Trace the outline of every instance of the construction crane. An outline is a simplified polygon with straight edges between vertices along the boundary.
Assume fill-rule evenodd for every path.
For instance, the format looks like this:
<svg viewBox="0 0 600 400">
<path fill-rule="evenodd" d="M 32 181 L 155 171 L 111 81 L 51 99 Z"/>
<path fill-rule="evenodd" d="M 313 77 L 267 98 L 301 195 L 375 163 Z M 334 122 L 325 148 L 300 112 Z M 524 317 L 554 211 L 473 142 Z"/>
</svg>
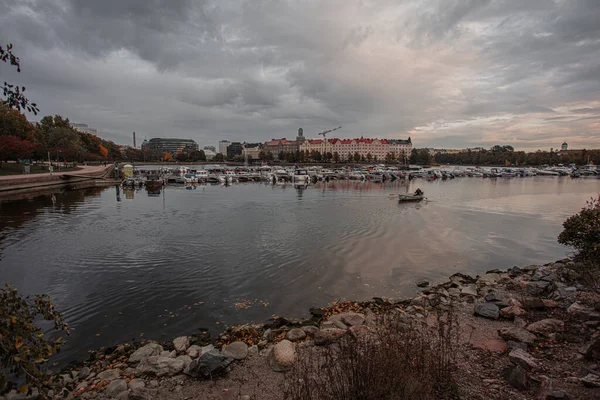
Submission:
<svg viewBox="0 0 600 400">
<path fill-rule="evenodd" d="M 319 133 L 318 134 L 318 135 L 322 135 L 324 139 L 326 139 L 326 135 L 331 132 L 338 130 L 342 128 L 342 126 L 339 126 L 339 127 L 323 131 Z"/>
</svg>

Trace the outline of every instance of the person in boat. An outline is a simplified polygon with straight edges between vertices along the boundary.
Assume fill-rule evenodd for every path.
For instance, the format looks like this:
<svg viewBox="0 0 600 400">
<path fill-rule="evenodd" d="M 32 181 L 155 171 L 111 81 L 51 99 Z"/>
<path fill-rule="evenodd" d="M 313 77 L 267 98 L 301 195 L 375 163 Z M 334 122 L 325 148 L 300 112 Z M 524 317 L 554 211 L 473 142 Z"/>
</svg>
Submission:
<svg viewBox="0 0 600 400">
<path fill-rule="evenodd" d="M 425 193 L 419 188 L 418 187 L 414 194 L 416 196 L 421 196 Z"/>
</svg>

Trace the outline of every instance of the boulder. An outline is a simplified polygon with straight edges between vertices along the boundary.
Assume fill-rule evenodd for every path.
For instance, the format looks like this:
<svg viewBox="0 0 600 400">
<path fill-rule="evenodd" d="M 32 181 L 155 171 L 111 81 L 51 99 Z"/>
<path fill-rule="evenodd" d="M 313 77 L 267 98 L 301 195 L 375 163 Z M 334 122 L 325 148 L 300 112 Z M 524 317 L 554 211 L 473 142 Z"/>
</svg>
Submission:
<svg viewBox="0 0 600 400">
<path fill-rule="evenodd" d="M 128 388 L 131 390 L 141 389 L 145 388 L 145 383 L 142 379 L 136 378 L 134 379 L 132 379 L 128 384 Z"/>
<path fill-rule="evenodd" d="M 115 397 L 119 395 L 119 394 L 128 390 L 128 386 L 126 381 L 123 379 L 113 380 L 106 388 L 105 391 L 107 395 L 111 397 Z"/>
<path fill-rule="evenodd" d="M 477 284 L 482 285 L 493 285 L 501 278 L 500 274 L 496 273 L 486 273 L 478 278 L 477 280 Z"/>
<path fill-rule="evenodd" d="M 138 362 L 144 358 L 152 356 L 157 356 L 163 351 L 163 347 L 156 343 L 150 343 L 146 345 L 137 349 L 129 358 L 129 362 L 132 363 Z"/>
<path fill-rule="evenodd" d="M 356 339 L 363 338 L 368 336 L 372 333 L 372 329 L 367 326 L 363 325 L 355 325 L 357 326 L 352 326 L 348 329 L 348 333 L 354 338 Z"/>
<path fill-rule="evenodd" d="M 506 340 L 510 340 L 518 342 L 522 342 L 528 344 L 534 344 L 536 338 L 535 334 L 530 332 L 525 329 L 516 327 L 510 327 L 508 328 L 502 328 L 498 330 L 499 336 Z"/>
<path fill-rule="evenodd" d="M 101 380 L 111 380 L 111 381 L 119 378 L 120 376 L 121 371 L 117 369 L 109 369 L 98 373 L 97 378 Z"/>
<path fill-rule="evenodd" d="M 542 294 L 547 289 L 548 289 L 551 283 L 546 281 L 521 281 L 519 284 L 522 289 L 529 295 L 536 296 Z"/>
<path fill-rule="evenodd" d="M 336 314 L 338 315 L 334 315 L 330 316 L 326 322 L 333 324 L 333 326 L 339 329 L 346 329 L 349 327 L 343 322 L 342 318 L 342 314 Z"/>
<path fill-rule="evenodd" d="M 591 360 L 600 360 L 600 337 L 594 337 L 591 341 L 584 345 L 580 351 L 586 359 Z"/>
<path fill-rule="evenodd" d="M 192 359 L 190 356 L 186 355 L 183 355 L 179 356 L 175 359 L 182 360 L 184 363 L 184 369 L 187 368 L 190 363 L 191 363 Z"/>
<path fill-rule="evenodd" d="M 189 337 L 185 336 L 180 336 L 182 337 L 178 337 L 173 340 L 173 344 L 175 349 L 178 353 L 184 353 L 190 345 L 190 342 Z"/>
<path fill-rule="evenodd" d="M 324 345 L 329 344 L 338 340 L 346 333 L 346 330 L 333 328 L 334 329 L 321 329 L 315 334 L 314 339 L 316 345 Z"/>
<path fill-rule="evenodd" d="M 263 334 L 263 340 L 270 341 L 272 341 L 275 335 L 273 334 L 272 329 L 266 329 Z"/>
<path fill-rule="evenodd" d="M 248 348 L 248 357 L 252 357 L 258 355 L 259 353 L 259 348 L 257 345 L 253 345 Z"/>
<path fill-rule="evenodd" d="M 248 354 L 248 347 L 245 342 L 240 341 L 236 341 L 224 347 L 223 347 L 222 351 L 223 355 L 230 357 L 236 360 L 242 360 L 246 358 Z"/>
<path fill-rule="evenodd" d="M 564 331 L 564 321 L 556 319 L 545 319 L 529 324 L 526 328 L 528 331 L 547 335 L 551 333 L 562 332 Z"/>
<path fill-rule="evenodd" d="M 136 368 L 136 375 L 153 375 L 158 377 L 167 375 L 169 376 L 173 376 L 181 372 L 185 367 L 185 361 L 183 360 L 174 358 L 157 356 L 150 356 L 150 357 L 143 359 Z"/>
<path fill-rule="evenodd" d="M 269 363 L 272 369 L 277 372 L 283 372 L 289 370 L 295 361 L 296 359 L 296 355 L 293 343 L 285 339 L 280 342 L 276 344 L 273 348 L 269 357 Z"/>
<path fill-rule="evenodd" d="M 159 354 L 159 356 L 164 357 L 172 358 L 176 358 L 177 356 L 177 351 L 175 350 L 171 351 L 164 351 Z"/>
<path fill-rule="evenodd" d="M 521 391 L 526 390 L 528 385 L 527 373 L 524 368 L 519 365 L 514 365 L 516 366 L 506 368 L 503 372 L 504 377 L 510 385 L 517 389 Z"/>
<path fill-rule="evenodd" d="M 499 317 L 500 310 L 498 306 L 492 303 L 484 303 L 482 304 L 478 304 L 475 306 L 474 313 L 476 315 L 491 319 L 498 319 Z"/>
<path fill-rule="evenodd" d="M 550 309 L 559 307 L 559 305 L 555 300 L 547 299 L 542 299 L 542 303 L 543 303 L 545 307 Z"/>
<path fill-rule="evenodd" d="M 478 295 L 477 288 L 475 285 L 468 285 L 470 286 L 463 287 L 461 290 L 461 295 L 477 296 Z"/>
<path fill-rule="evenodd" d="M 184 372 L 187 375 L 198 378 L 206 378 L 217 375 L 222 372 L 233 362 L 234 358 L 221 354 L 218 350 L 214 349 L 203 354 L 198 358 L 191 362 Z"/>
<path fill-rule="evenodd" d="M 303 329 L 298 328 L 294 328 L 289 331 L 288 331 L 286 335 L 286 339 L 292 342 L 296 342 L 302 340 L 306 338 L 307 334 Z"/>
<path fill-rule="evenodd" d="M 513 349 L 508 356 L 510 361 L 515 365 L 519 365 L 528 371 L 532 371 L 538 368 L 537 364 L 531 355 L 524 350 L 520 349 Z"/>
<path fill-rule="evenodd" d="M 315 326 L 303 326 L 301 329 L 308 335 L 313 336 L 319 329 Z"/>
<path fill-rule="evenodd" d="M 578 302 L 573 302 L 567 309 L 567 313 L 570 314 L 575 317 L 581 319 L 587 319 L 589 316 L 593 311 L 593 310 L 585 306 Z"/>
<path fill-rule="evenodd" d="M 501 299 L 497 294 L 496 292 L 491 292 L 486 294 L 485 293 L 484 300 L 487 302 L 497 302 L 501 301 Z"/>
<path fill-rule="evenodd" d="M 192 358 L 197 358 L 201 353 L 202 349 L 200 346 L 196 345 L 192 345 L 186 350 L 186 354 Z"/>
</svg>

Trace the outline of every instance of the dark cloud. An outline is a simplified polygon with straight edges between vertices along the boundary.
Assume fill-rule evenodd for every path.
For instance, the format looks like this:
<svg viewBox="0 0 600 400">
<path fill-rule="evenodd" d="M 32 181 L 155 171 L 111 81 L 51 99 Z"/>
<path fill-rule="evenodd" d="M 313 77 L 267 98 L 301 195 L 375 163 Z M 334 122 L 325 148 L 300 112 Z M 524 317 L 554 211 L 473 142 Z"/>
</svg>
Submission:
<svg viewBox="0 0 600 400">
<path fill-rule="evenodd" d="M 557 147 L 556 140 L 572 138 L 585 147 L 600 147 L 598 116 L 600 90 L 600 8 L 595 0 L 425 0 L 363 2 L 343 0 L 305 2 L 264 0 L 231 1 L 197 0 L 6 0 L 0 3 L 0 39 L 13 43 L 24 64 L 20 75 L 2 66 L 2 78 L 25 84 L 44 114 L 59 113 L 98 128 L 102 135 L 125 144 L 134 130 L 141 136 L 189 136 L 204 144 L 213 144 L 220 139 L 263 140 L 278 136 L 293 136 L 301 125 L 309 137 L 323 129 L 343 124 L 340 136 L 412 137 L 417 146 L 461 147 L 493 144 L 505 140 L 524 148 Z"/>
</svg>

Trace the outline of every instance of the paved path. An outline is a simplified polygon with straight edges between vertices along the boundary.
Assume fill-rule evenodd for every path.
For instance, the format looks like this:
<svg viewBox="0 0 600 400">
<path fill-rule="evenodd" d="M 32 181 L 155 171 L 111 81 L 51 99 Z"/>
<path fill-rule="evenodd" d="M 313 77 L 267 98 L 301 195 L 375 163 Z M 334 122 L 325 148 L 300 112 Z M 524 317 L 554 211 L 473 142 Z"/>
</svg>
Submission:
<svg viewBox="0 0 600 400">
<path fill-rule="evenodd" d="M 64 175 L 76 176 L 81 175 L 85 176 L 96 175 L 99 173 L 112 168 L 112 164 L 105 166 L 101 165 L 95 166 L 79 166 L 80 170 L 62 172 L 61 170 L 57 169 L 52 173 L 53 176 Z M 25 183 L 26 182 L 39 177 L 47 177 L 51 175 L 48 173 L 37 173 L 35 174 L 30 174 L 10 175 L 0 176 L 0 183 L 11 181 L 11 184 L 18 184 L 21 182 Z"/>
</svg>

